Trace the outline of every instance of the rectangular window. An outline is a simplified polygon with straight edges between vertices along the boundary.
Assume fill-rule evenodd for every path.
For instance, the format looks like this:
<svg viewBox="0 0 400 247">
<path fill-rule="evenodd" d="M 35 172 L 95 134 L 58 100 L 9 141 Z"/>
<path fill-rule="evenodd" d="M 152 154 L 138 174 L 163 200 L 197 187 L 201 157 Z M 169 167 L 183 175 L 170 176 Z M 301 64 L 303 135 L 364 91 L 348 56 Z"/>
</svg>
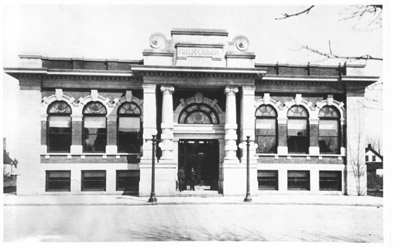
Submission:
<svg viewBox="0 0 400 247">
<path fill-rule="evenodd" d="M 368 162 L 369 161 L 369 157 L 367 156 L 365 156 L 365 161 Z"/>
<path fill-rule="evenodd" d="M 372 157 L 372 161 L 375 162 L 376 162 L 376 156 L 374 154 Z"/>
<path fill-rule="evenodd" d="M 319 123 L 319 144 L 320 152 L 323 153 L 339 153 L 339 140 L 338 121 L 336 120 L 320 120 Z"/>
<path fill-rule="evenodd" d="M 106 143 L 107 139 L 106 118 L 104 117 L 85 117 L 84 119 L 84 123 L 83 144 L 84 152 L 105 152 Z"/>
<path fill-rule="evenodd" d="M 116 190 L 119 191 L 124 191 L 129 192 L 138 193 L 139 185 L 139 180 L 140 174 L 139 170 L 118 170 L 116 174 Z"/>
<path fill-rule="evenodd" d="M 46 191 L 48 192 L 57 191 L 70 191 L 71 177 L 71 172 L 69 171 L 46 171 Z"/>
<path fill-rule="evenodd" d="M 119 117 L 118 122 L 118 152 L 129 153 L 140 153 L 140 149 L 142 144 L 142 136 L 140 132 L 140 117 Z"/>
<path fill-rule="evenodd" d="M 105 191 L 106 189 L 106 171 L 82 171 L 81 186 L 82 184 L 82 191 Z"/>
<path fill-rule="evenodd" d="M 342 187 L 341 171 L 320 171 L 319 174 L 319 182 L 320 190 L 323 191 L 341 191 Z"/>
<path fill-rule="evenodd" d="M 308 128 L 306 119 L 288 119 L 288 152 L 291 153 L 308 153 L 309 145 Z"/>
<path fill-rule="evenodd" d="M 288 171 L 288 190 L 310 190 L 310 172 L 308 171 Z"/>
<path fill-rule="evenodd" d="M 274 170 L 259 170 L 258 173 L 258 186 L 259 190 L 278 190 L 278 171 Z"/>
<path fill-rule="evenodd" d="M 277 142 L 276 133 L 276 119 L 258 118 L 256 118 L 256 142 L 258 145 L 257 152 L 260 153 L 276 153 Z"/>
<path fill-rule="evenodd" d="M 71 140 L 72 140 L 71 133 L 71 118 L 68 116 L 49 116 L 48 121 L 47 140 L 48 152 L 70 152 Z"/>
</svg>

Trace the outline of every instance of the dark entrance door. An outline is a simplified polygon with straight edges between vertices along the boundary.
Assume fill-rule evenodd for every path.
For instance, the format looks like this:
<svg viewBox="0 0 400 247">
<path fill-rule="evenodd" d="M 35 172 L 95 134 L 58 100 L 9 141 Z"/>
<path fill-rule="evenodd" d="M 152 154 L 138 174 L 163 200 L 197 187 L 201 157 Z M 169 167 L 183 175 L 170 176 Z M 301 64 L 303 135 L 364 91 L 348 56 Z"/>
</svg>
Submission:
<svg viewBox="0 0 400 247">
<path fill-rule="evenodd" d="M 179 140 L 179 160 L 178 164 L 179 168 L 183 168 L 185 172 L 185 176 L 187 179 L 190 178 L 190 172 L 193 167 L 196 174 L 196 185 L 201 185 L 202 188 L 207 189 L 214 190 L 218 190 L 219 168 L 219 147 L 218 140 Z M 187 184 L 189 184 L 189 180 L 187 180 Z"/>
</svg>

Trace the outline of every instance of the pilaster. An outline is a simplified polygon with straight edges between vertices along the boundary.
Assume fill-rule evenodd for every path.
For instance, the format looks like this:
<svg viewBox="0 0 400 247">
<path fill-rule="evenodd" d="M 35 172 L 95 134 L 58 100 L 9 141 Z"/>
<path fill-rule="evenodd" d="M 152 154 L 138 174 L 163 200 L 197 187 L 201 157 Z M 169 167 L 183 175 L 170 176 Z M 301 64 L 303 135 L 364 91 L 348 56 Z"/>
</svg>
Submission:
<svg viewBox="0 0 400 247">
<path fill-rule="evenodd" d="M 288 154 L 287 139 L 287 121 L 286 117 L 285 119 L 278 118 L 278 144 L 277 153 L 280 155 L 284 155 Z"/>
<path fill-rule="evenodd" d="M 107 119 L 107 138 L 106 153 L 109 154 L 115 154 L 118 152 L 117 143 L 117 119 L 116 115 L 109 115 Z"/>
<path fill-rule="evenodd" d="M 82 139 L 82 127 L 83 129 L 82 122 L 82 115 L 80 114 L 78 115 L 72 115 L 72 138 L 71 153 L 74 154 L 80 154 L 83 152 Z"/>
<path fill-rule="evenodd" d="M 244 142 L 247 138 L 247 136 L 250 136 L 250 159 L 252 163 L 256 163 L 256 149 L 254 144 L 255 138 L 255 111 L 254 107 L 255 97 L 254 98 L 255 90 L 255 86 L 242 86 L 241 105 L 241 111 L 240 109 L 241 117 L 241 139 L 243 144 L 245 144 Z M 247 150 L 248 149 L 244 148 L 243 149 L 242 163 L 246 160 Z"/>
<path fill-rule="evenodd" d="M 19 160 L 18 165 L 17 194 L 21 195 L 26 194 L 33 195 L 43 193 L 45 189 L 45 175 L 42 170 L 40 162 L 41 144 L 41 128 L 42 124 L 41 120 L 42 106 L 41 108 L 42 97 L 40 89 L 40 79 L 27 78 L 25 79 L 21 79 L 20 83 L 19 104 L 18 103 L 19 112 L 25 112 L 29 108 L 29 114 L 19 114 L 16 126 L 19 130 L 17 134 L 17 144 L 20 148 L 16 151 L 15 156 Z M 24 86 L 25 84 L 29 84 L 29 86 Z"/>
<path fill-rule="evenodd" d="M 312 155 L 319 155 L 320 152 L 319 147 L 319 130 L 318 119 L 310 119 L 309 122 L 309 133 L 310 139 L 309 154 Z"/>
<path fill-rule="evenodd" d="M 142 161 L 147 160 L 151 163 L 152 153 L 152 135 L 155 135 L 157 133 L 156 118 L 157 113 L 156 100 L 156 84 L 143 84 L 143 152 Z"/>
<path fill-rule="evenodd" d="M 347 133 L 347 137 L 346 150 L 347 154 L 346 175 L 346 191 L 347 195 L 366 195 L 367 187 L 367 174 L 365 160 L 365 134 L 364 126 L 365 122 L 364 103 L 364 91 L 361 93 L 357 93 L 351 92 L 346 95 L 347 109 L 347 115 L 346 119 L 348 132 Z"/>
</svg>

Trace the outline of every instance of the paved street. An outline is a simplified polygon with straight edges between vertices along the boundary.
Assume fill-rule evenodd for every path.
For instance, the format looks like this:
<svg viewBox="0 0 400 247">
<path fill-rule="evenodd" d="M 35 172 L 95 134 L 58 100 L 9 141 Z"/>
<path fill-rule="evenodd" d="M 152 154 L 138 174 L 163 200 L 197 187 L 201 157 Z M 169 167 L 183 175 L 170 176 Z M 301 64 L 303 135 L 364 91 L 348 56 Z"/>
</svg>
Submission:
<svg viewBox="0 0 400 247">
<path fill-rule="evenodd" d="M 243 240 L 276 241 L 371 242 L 383 242 L 383 208 L 356 206 L 298 205 L 221 204 L 185 204 L 181 205 L 74 205 L 4 206 L 4 241 L 146 241 L 169 240 L 177 241 L 194 240 Z"/>
</svg>

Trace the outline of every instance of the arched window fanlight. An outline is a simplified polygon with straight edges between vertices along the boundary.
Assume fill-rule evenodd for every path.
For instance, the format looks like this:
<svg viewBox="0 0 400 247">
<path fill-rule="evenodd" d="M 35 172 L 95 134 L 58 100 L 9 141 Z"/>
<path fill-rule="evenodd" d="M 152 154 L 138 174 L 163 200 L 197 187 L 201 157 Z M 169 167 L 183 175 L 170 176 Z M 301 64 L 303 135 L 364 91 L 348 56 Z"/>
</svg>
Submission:
<svg viewBox="0 0 400 247">
<path fill-rule="evenodd" d="M 83 148 L 84 152 L 105 152 L 105 150 L 107 139 L 107 135 L 106 118 L 107 110 L 103 104 L 99 102 L 88 102 L 83 109 Z"/>
<path fill-rule="evenodd" d="M 215 110 L 208 105 L 206 104 L 191 104 L 183 109 L 179 117 L 178 122 L 178 123 L 183 124 L 219 124 L 219 120 L 218 115 Z"/>
<path fill-rule="evenodd" d="M 62 101 L 55 101 L 49 105 L 47 111 L 48 115 L 47 124 L 47 144 L 48 152 L 70 152 L 71 141 L 72 139 L 71 118 L 72 110 L 70 106 L 66 102 Z"/>
<path fill-rule="evenodd" d="M 131 102 L 126 102 L 119 107 L 118 112 L 118 152 L 129 153 L 139 153 L 142 143 L 141 117 L 141 110 L 139 106 L 135 103 Z"/>
<path fill-rule="evenodd" d="M 277 149 L 277 113 L 275 109 L 270 105 L 262 105 L 257 108 L 255 115 L 256 115 L 256 124 L 255 128 L 256 132 L 255 134 L 256 140 L 257 145 L 258 143 L 257 153 L 276 153 Z"/>
<path fill-rule="evenodd" d="M 319 113 L 319 145 L 320 153 L 331 153 L 336 154 L 340 153 L 339 145 L 340 141 L 340 123 L 339 125 L 340 117 L 340 113 L 335 107 L 331 106 L 324 106 Z"/>
<path fill-rule="evenodd" d="M 308 153 L 309 147 L 309 140 L 308 119 L 309 115 L 307 110 L 303 106 L 299 105 L 295 105 L 289 109 L 287 115 L 288 119 L 288 123 L 287 130 L 288 128 L 287 137 L 288 153 Z"/>
</svg>

